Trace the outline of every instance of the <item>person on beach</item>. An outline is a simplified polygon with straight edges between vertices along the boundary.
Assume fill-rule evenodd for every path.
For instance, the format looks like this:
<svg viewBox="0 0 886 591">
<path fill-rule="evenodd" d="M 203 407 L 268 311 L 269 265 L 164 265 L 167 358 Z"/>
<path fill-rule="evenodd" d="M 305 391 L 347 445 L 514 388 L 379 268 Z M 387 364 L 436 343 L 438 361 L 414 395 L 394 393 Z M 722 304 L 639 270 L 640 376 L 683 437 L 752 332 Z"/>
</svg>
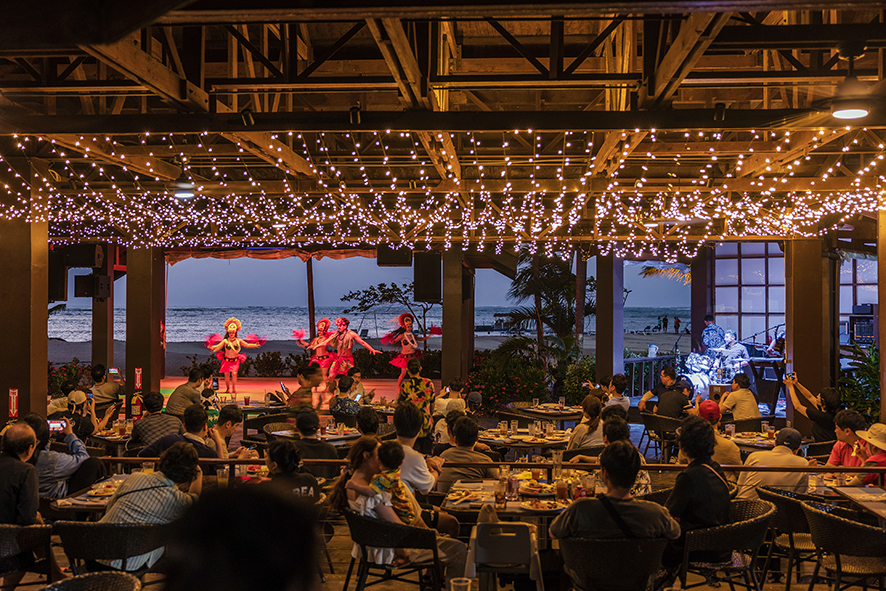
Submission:
<svg viewBox="0 0 886 591">
<path fill-rule="evenodd" d="M 348 329 L 349 324 L 349 320 L 341 316 L 335 320 L 337 331 L 332 334 L 323 345 L 325 345 L 331 342 L 335 347 L 337 356 L 330 367 L 329 376 L 333 378 L 339 375 L 346 375 L 351 368 L 355 367 L 355 363 L 353 357 L 353 346 L 355 341 L 367 349 L 374 355 L 380 352 L 367 343 L 355 332 Z"/>
<path fill-rule="evenodd" d="M 266 343 L 267 339 L 251 334 L 244 339 L 239 338 L 238 333 L 243 324 L 237 319 L 231 316 L 225 323 L 226 336 L 222 338 L 218 333 L 206 339 L 206 345 L 222 362 L 220 370 L 225 376 L 226 388 L 226 393 L 236 393 L 237 379 L 240 363 L 246 359 L 246 355 L 240 352 L 242 348 L 258 348 Z"/>
<path fill-rule="evenodd" d="M 327 318 L 322 318 L 316 323 L 317 331 L 317 336 L 308 342 L 304 342 L 305 331 L 301 330 L 294 330 L 292 334 L 299 344 L 306 349 L 310 349 L 311 353 L 311 357 L 309 363 L 315 363 L 321 368 L 323 388 L 329 390 L 326 385 L 328 374 L 328 370 L 335 360 L 336 356 L 335 352 L 329 350 L 328 345 L 330 338 L 332 335 L 329 331 L 332 322 Z"/>
<path fill-rule="evenodd" d="M 674 327 L 674 333 L 677 334 L 679 333 L 679 329 L 681 322 L 681 321 L 677 316 L 676 318 L 675 316 L 673 325 Z"/>
<path fill-rule="evenodd" d="M 400 315 L 397 319 L 399 328 L 383 336 L 381 339 L 382 344 L 399 344 L 401 347 L 401 353 L 391 360 L 390 364 L 400 368 L 401 372 L 398 381 L 398 389 L 407 375 L 407 362 L 412 358 L 416 358 L 421 359 L 422 353 L 417 347 L 417 341 L 427 341 L 431 336 L 417 337 L 412 332 L 415 320 L 414 316 L 407 312 Z M 434 327 L 432 327 L 431 334 L 434 334 Z"/>
<path fill-rule="evenodd" d="M 663 316 L 662 319 L 662 332 L 666 333 L 668 328 L 668 324 L 669 320 L 667 316 Z"/>
</svg>

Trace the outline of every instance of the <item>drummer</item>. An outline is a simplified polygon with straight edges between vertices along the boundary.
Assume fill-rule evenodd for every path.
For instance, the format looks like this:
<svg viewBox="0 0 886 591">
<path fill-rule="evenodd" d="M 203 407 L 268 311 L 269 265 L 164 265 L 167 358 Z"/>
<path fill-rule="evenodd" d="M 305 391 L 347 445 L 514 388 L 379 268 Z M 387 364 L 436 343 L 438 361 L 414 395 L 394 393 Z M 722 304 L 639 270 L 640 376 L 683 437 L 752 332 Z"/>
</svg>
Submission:
<svg viewBox="0 0 886 591">
<path fill-rule="evenodd" d="M 747 349 L 744 345 L 737 341 L 736 333 L 732 330 L 727 330 L 724 335 L 725 345 L 723 349 L 723 355 L 727 366 L 739 371 L 741 367 L 748 365 L 749 361 L 749 355 Z"/>
</svg>

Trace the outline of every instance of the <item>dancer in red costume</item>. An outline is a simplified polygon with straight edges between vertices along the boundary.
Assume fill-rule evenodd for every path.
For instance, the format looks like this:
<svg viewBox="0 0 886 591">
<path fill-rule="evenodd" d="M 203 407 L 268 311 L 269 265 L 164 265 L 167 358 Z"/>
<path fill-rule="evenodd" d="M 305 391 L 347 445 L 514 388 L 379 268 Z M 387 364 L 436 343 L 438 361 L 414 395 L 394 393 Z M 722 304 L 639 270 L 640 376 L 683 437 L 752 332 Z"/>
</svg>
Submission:
<svg viewBox="0 0 886 591">
<path fill-rule="evenodd" d="M 246 339 L 239 338 L 238 333 L 242 326 L 241 322 L 233 316 L 224 323 L 226 334 L 225 338 L 216 333 L 205 340 L 206 346 L 212 351 L 217 353 L 216 357 L 222 360 L 220 371 L 225 375 L 226 393 L 236 393 L 237 379 L 240 363 L 246 359 L 246 355 L 240 352 L 242 348 L 257 348 L 266 343 L 267 339 L 253 334 L 247 335 Z"/>
<path fill-rule="evenodd" d="M 338 375 L 346 375 L 348 370 L 355 366 L 353 358 L 353 346 L 355 341 L 369 350 L 372 355 L 380 353 L 367 343 L 355 332 L 348 329 L 349 321 L 347 318 L 341 317 L 336 319 L 335 324 L 337 329 L 327 341 L 324 345 L 331 342 L 336 348 L 337 357 L 330 368 L 329 375 L 331 379 Z"/>
<path fill-rule="evenodd" d="M 292 334 L 299 344 L 307 349 L 311 349 L 311 358 L 309 363 L 315 363 L 321 368 L 322 376 L 322 383 L 325 389 L 328 376 L 328 369 L 332 365 L 336 358 L 336 353 L 328 349 L 328 344 L 333 333 L 328 332 L 332 322 L 327 318 L 322 318 L 317 323 L 317 336 L 309 342 L 304 341 L 305 331 L 301 330 L 294 330 Z"/>
<path fill-rule="evenodd" d="M 397 319 L 399 328 L 386 335 L 381 338 L 382 344 L 400 344 L 402 352 L 389 363 L 401 369 L 401 373 L 398 379 L 398 389 L 407 375 L 407 363 L 410 358 L 422 358 L 422 352 L 417 347 L 417 341 L 427 341 L 431 336 L 420 337 L 416 337 L 412 331 L 415 320 L 414 316 L 407 312 L 400 315 Z M 431 335 L 440 333 L 439 327 L 431 327 Z"/>
</svg>

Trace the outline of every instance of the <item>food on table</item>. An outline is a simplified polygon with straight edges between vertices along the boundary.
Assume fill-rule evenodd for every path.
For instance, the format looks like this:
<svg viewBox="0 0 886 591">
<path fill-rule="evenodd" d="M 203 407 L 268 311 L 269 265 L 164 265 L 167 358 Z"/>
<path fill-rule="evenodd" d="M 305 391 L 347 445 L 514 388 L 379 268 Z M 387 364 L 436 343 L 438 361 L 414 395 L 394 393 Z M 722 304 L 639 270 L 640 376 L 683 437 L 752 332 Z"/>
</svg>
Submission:
<svg viewBox="0 0 886 591">
<path fill-rule="evenodd" d="M 554 487 L 549 484 L 538 483 L 536 480 L 529 480 L 521 485 L 518 493 L 526 495 L 550 496 L 554 495 Z"/>
<path fill-rule="evenodd" d="M 536 511 L 556 511 L 564 509 L 566 505 L 557 501 L 548 501 L 537 498 L 529 501 L 522 502 L 520 506 L 527 510 Z"/>
</svg>

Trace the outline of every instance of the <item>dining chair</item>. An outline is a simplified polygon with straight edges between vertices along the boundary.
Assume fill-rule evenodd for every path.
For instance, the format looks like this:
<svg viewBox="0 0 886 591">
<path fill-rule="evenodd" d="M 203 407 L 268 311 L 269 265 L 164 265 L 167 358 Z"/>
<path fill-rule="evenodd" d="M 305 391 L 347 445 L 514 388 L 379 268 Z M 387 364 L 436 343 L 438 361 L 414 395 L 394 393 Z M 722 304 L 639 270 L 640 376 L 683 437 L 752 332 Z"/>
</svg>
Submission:
<svg viewBox="0 0 886 591">
<path fill-rule="evenodd" d="M 789 491 L 763 486 L 756 488 L 760 499 L 773 503 L 777 509 L 770 524 L 771 537 L 768 551 L 760 580 L 765 581 L 773 557 L 776 553 L 787 558 L 787 568 L 783 571 L 786 579 L 785 590 L 789 591 L 791 587 L 792 567 L 796 566 L 797 581 L 801 576 L 801 562 L 815 562 L 816 552 L 802 506 L 803 501 Z"/>
<path fill-rule="evenodd" d="M 606 539 L 564 538 L 559 540 L 560 550 L 568 573 L 573 579 L 573 587 L 584 591 L 639 591 L 645 589 L 652 589 L 652 575 L 659 570 L 668 539 Z"/>
<path fill-rule="evenodd" d="M 93 570 L 104 570 L 108 567 L 95 565 L 96 561 L 122 560 L 121 571 L 129 572 L 140 579 L 153 569 L 144 567 L 134 571 L 127 571 L 127 561 L 132 558 L 147 553 L 164 546 L 164 538 L 168 527 L 164 525 L 139 523 L 133 524 L 90 522 L 58 521 L 54 524 L 54 529 L 61 539 L 63 548 L 75 575 L 81 574 Z"/>
<path fill-rule="evenodd" d="M 0 559 L 6 559 L 9 570 L 0 569 L 0 578 L 22 571 L 39 573 L 47 576 L 46 582 L 51 582 L 51 570 L 46 559 L 39 560 L 35 564 L 21 568 L 14 568 L 17 561 L 9 560 L 22 553 L 42 549 L 45 556 L 49 556 L 52 531 L 52 525 L 39 525 L 23 526 L 3 524 L 0 527 Z M 42 584 L 43 580 L 32 583 L 20 583 L 19 586 L 38 584 Z"/>
<path fill-rule="evenodd" d="M 472 531 L 471 540 L 475 544 L 474 560 L 476 571 L 480 576 L 479 587 L 480 591 L 490 591 L 498 589 L 497 574 L 530 574 L 530 566 L 533 559 L 531 539 L 531 525 L 526 523 L 496 522 L 494 523 L 478 523 Z M 539 591 L 543 591 L 543 585 Z"/>
<path fill-rule="evenodd" d="M 141 581 L 136 577 L 130 574 L 122 572 L 111 571 L 109 572 L 98 572 L 75 576 L 43 587 L 41 591 L 139 591 L 143 588 Z"/>
</svg>

